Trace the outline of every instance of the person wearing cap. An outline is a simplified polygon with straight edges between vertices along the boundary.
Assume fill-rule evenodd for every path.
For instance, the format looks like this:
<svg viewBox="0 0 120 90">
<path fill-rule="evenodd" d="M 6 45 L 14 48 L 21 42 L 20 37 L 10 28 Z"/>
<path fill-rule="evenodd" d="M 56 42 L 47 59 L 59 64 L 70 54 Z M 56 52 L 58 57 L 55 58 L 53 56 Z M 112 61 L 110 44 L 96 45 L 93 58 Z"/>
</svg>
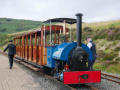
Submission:
<svg viewBox="0 0 120 90">
<path fill-rule="evenodd" d="M 92 52 L 93 56 L 93 60 L 92 61 L 88 61 L 88 66 L 90 70 L 93 70 L 93 66 L 95 62 L 96 58 L 96 46 L 92 39 L 93 38 L 87 38 L 87 45 Z"/>
<path fill-rule="evenodd" d="M 8 48 L 8 52 L 9 64 L 11 70 L 13 66 L 13 60 L 14 56 L 16 53 L 16 46 L 14 45 L 12 40 L 10 40 L 8 45 L 7 46 L 4 50 L 3 52 L 5 52 Z"/>
</svg>

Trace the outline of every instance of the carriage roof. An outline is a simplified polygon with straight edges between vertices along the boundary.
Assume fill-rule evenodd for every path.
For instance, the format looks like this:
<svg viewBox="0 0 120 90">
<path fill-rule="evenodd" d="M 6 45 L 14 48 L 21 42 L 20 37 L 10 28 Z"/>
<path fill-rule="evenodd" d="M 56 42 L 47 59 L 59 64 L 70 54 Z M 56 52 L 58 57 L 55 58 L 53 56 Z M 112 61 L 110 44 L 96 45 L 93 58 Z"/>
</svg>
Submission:
<svg viewBox="0 0 120 90">
<path fill-rule="evenodd" d="M 19 38 L 23 36 L 27 36 L 28 35 L 37 33 L 38 36 L 42 34 L 40 34 L 42 29 L 44 31 L 45 29 L 46 34 L 49 34 L 50 30 L 50 26 L 44 26 L 46 27 L 42 26 L 41 28 L 34 30 L 36 31 L 26 32 L 25 34 L 25 32 L 19 35 L 15 35 L 17 36 L 14 38 Z M 56 33 L 60 33 L 60 29 L 62 33 L 63 31 L 63 26 L 59 25 L 51 25 L 51 31 L 54 33 L 56 30 Z M 68 30 L 70 29 L 66 28 L 66 32 L 70 31 Z"/>
<path fill-rule="evenodd" d="M 55 22 L 64 22 L 64 21 L 69 24 L 73 24 L 76 23 L 76 19 L 70 18 L 52 18 L 54 19 L 49 19 L 45 21 L 44 22 L 44 23 Z"/>
</svg>

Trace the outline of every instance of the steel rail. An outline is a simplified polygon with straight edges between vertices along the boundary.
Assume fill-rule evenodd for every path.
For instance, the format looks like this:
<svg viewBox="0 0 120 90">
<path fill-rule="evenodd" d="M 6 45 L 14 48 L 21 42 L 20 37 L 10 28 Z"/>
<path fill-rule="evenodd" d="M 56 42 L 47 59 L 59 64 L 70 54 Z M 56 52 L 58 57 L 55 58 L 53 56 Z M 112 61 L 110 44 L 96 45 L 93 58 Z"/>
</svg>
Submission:
<svg viewBox="0 0 120 90">
<path fill-rule="evenodd" d="M 102 78 L 116 83 L 120 84 L 120 77 L 119 77 L 112 75 L 104 73 L 101 73 L 102 76 L 100 77 Z"/>
<path fill-rule="evenodd" d="M 103 75 L 108 76 L 113 78 L 120 79 L 120 77 L 108 74 L 104 73 L 101 73 L 101 75 Z"/>
</svg>

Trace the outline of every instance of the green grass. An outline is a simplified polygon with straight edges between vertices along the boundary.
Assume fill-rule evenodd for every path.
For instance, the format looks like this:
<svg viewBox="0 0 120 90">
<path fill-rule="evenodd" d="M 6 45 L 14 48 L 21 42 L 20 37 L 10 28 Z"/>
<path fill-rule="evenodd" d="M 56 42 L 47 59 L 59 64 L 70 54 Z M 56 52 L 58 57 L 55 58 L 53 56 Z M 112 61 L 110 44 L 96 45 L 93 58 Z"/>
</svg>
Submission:
<svg viewBox="0 0 120 90">
<path fill-rule="evenodd" d="M 120 20 L 115 20 L 117 21 L 110 21 L 102 22 L 88 23 L 83 24 L 84 27 L 90 27 L 95 30 L 103 30 L 111 28 L 116 28 L 114 27 L 120 28 Z"/>
<path fill-rule="evenodd" d="M 13 33 L 25 31 L 27 31 L 31 29 L 34 29 L 42 25 L 43 24 L 39 21 L 24 20 L 14 19 L 4 18 L 0 18 L 0 33 L 8 34 Z"/>
<path fill-rule="evenodd" d="M 4 49 L 1 45 L 0 50 L 4 50 Z"/>
<path fill-rule="evenodd" d="M 114 65 L 110 65 L 106 70 L 107 72 L 116 73 L 120 74 L 120 64 L 116 64 Z"/>
<path fill-rule="evenodd" d="M 106 66 L 99 63 L 95 63 L 94 68 L 94 69 L 99 70 L 105 71 L 106 67 Z"/>
<path fill-rule="evenodd" d="M 106 65 L 108 66 L 98 63 L 97 62 L 94 66 L 94 69 L 108 72 L 113 73 L 115 73 L 120 74 L 120 64 L 118 63 L 119 64 L 114 64 Z"/>
</svg>

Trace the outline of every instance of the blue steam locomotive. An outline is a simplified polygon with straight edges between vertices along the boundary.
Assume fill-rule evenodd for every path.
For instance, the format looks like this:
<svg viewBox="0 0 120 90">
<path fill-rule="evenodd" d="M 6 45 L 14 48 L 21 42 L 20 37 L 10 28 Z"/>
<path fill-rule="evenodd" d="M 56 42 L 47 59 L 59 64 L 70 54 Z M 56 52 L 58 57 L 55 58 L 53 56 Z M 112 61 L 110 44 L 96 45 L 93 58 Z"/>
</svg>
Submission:
<svg viewBox="0 0 120 90">
<path fill-rule="evenodd" d="M 82 43 L 81 44 L 82 32 L 82 14 L 77 14 L 77 20 L 72 19 L 71 22 L 68 19 L 68 23 L 75 23 L 77 22 L 77 42 L 64 42 L 61 44 L 56 45 L 47 47 L 47 65 L 43 67 L 46 73 L 50 73 L 52 74 L 61 80 L 63 80 L 64 84 L 72 84 L 89 83 L 97 83 L 101 81 L 100 75 L 100 71 L 90 71 L 88 67 L 88 61 L 90 61 L 94 58 L 93 57 L 91 50 L 88 47 L 88 46 Z M 60 19 L 51 19 L 47 21 L 51 21 L 56 22 L 57 20 L 60 21 L 64 21 Z"/>
</svg>

